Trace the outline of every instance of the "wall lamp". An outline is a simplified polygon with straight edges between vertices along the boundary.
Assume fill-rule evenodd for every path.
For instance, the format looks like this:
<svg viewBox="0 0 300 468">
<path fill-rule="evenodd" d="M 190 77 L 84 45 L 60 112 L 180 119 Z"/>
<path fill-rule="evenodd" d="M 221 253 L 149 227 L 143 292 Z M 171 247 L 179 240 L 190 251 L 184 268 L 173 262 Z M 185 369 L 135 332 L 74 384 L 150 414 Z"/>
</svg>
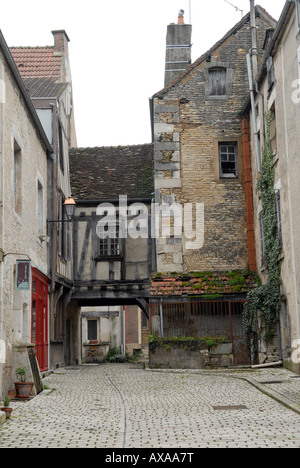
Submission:
<svg viewBox="0 0 300 468">
<path fill-rule="evenodd" d="M 69 197 L 63 204 L 64 207 L 66 212 L 67 218 L 68 219 L 60 220 L 47 220 L 47 224 L 50 223 L 61 223 L 72 222 L 74 216 L 76 205 L 76 204 L 75 200 L 71 197 Z"/>
</svg>

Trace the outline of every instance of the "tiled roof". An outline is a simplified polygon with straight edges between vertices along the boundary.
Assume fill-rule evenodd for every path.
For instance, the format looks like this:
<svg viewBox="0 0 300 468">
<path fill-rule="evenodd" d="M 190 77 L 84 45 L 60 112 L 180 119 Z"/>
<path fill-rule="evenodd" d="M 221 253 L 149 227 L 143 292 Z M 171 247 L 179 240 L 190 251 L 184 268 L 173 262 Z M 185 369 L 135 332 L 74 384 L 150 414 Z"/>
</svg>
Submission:
<svg viewBox="0 0 300 468">
<path fill-rule="evenodd" d="M 154 188 L 153 159 L 152 144 L 127 146 L 112 147 L 78 148 L 70 149 L 69 154 L 70 162 L 71 188 L 73 196 L 79 200 L 102 200 L 115 199 L 122 195 L 127 195 L 128 198 L 151 198 Z"/>
<path fill-rule="evenodd" d="M 59 55 L 54 55 L 54 46 L 48 46 L 46 47 L 11 47 L 10 51 L 22 77 L 23 78 L 38 78 L 45 77 L 59 79 L 61 67 L 63 57 Z"/>
<path fill-rule="evenodd" d="M 194 297 L 210 297 L 212 298 L 229 294 L 243 294 L 247 293 L 252 289 L 258 287 L 256 275 L 247 271 L 234 271 L 230 272 L 197 272 L 181 274 L 176 273 L 164 274 L 159 273 L 152 277 L 151 286 L 151 296 L 173 296 L 177 297 L 181 296 Z"/>
<path fill-rule="evenodd" d="M 24 78 L 23 80 L 29 94 L 32 99 L 37 97 L 42 98 L 59 98 L 68 85 L 67 83 L 57 83 L 55 79 L 51 78 Z"/>
</svg>

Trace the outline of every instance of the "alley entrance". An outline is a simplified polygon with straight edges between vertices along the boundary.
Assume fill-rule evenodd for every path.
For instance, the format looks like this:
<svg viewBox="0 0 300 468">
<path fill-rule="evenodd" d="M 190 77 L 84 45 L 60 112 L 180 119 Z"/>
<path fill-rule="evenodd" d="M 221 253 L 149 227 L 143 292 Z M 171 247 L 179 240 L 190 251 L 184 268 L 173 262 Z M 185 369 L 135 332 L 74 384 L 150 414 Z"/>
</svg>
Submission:
<svg viewBox="0 0 300 468">
<path fill-rule="evenodd" d="M 104 362 L 114 355 L 131 356 L 138 354 L 142 356 L 148 354 L 149 321 L 147 316 L 137 305 L 101 305 L 99 306 L 81 306 L 80 311 L 81 341 L 80 345 L 81 349 L 81 361 L 83 364 Z"/>
</svg>

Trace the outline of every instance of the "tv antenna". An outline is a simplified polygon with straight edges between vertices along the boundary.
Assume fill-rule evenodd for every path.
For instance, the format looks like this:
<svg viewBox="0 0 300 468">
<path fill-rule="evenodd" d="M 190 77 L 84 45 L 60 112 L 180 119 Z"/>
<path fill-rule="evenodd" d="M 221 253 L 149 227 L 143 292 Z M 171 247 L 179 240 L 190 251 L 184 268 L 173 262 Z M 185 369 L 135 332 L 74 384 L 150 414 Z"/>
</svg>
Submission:
<svg viewBox="0 0 300 468">
<path fill-rule="evenodd" d="M 229 1 L 228 0 L 224 0 L 226 3 L 230 5 L 234 8 L 235 8 L 236 11 L 240 11 L 241 13 L 241 15 L 242 19 L 244 15 L 244 11 Z"/>
<path fill-rule="evenodd" d="M 192 0 L 189 0 L 189 24 L 192 24 Z"/>
</svg>

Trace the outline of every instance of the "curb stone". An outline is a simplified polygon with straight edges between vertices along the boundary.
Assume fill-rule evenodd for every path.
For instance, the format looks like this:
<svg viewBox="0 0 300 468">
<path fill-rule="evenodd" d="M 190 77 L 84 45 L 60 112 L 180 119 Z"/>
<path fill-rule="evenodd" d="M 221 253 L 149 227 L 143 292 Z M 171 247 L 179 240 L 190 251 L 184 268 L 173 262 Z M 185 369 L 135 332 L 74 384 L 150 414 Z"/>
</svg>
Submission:
<svg viewBox="0 0 300 468">
<path fill-rule="evenodd" d="M 270 388 L 260 383 L 254 379 L 243 377 L 245 378 L 241 378 L 241 379 L 246 381 L 253 386 L 259 390 L 263 393 L 292 410 L 299 414 L 300 414 L 300 405 L 294 402 L 281 394 Z"/>
</svg>

